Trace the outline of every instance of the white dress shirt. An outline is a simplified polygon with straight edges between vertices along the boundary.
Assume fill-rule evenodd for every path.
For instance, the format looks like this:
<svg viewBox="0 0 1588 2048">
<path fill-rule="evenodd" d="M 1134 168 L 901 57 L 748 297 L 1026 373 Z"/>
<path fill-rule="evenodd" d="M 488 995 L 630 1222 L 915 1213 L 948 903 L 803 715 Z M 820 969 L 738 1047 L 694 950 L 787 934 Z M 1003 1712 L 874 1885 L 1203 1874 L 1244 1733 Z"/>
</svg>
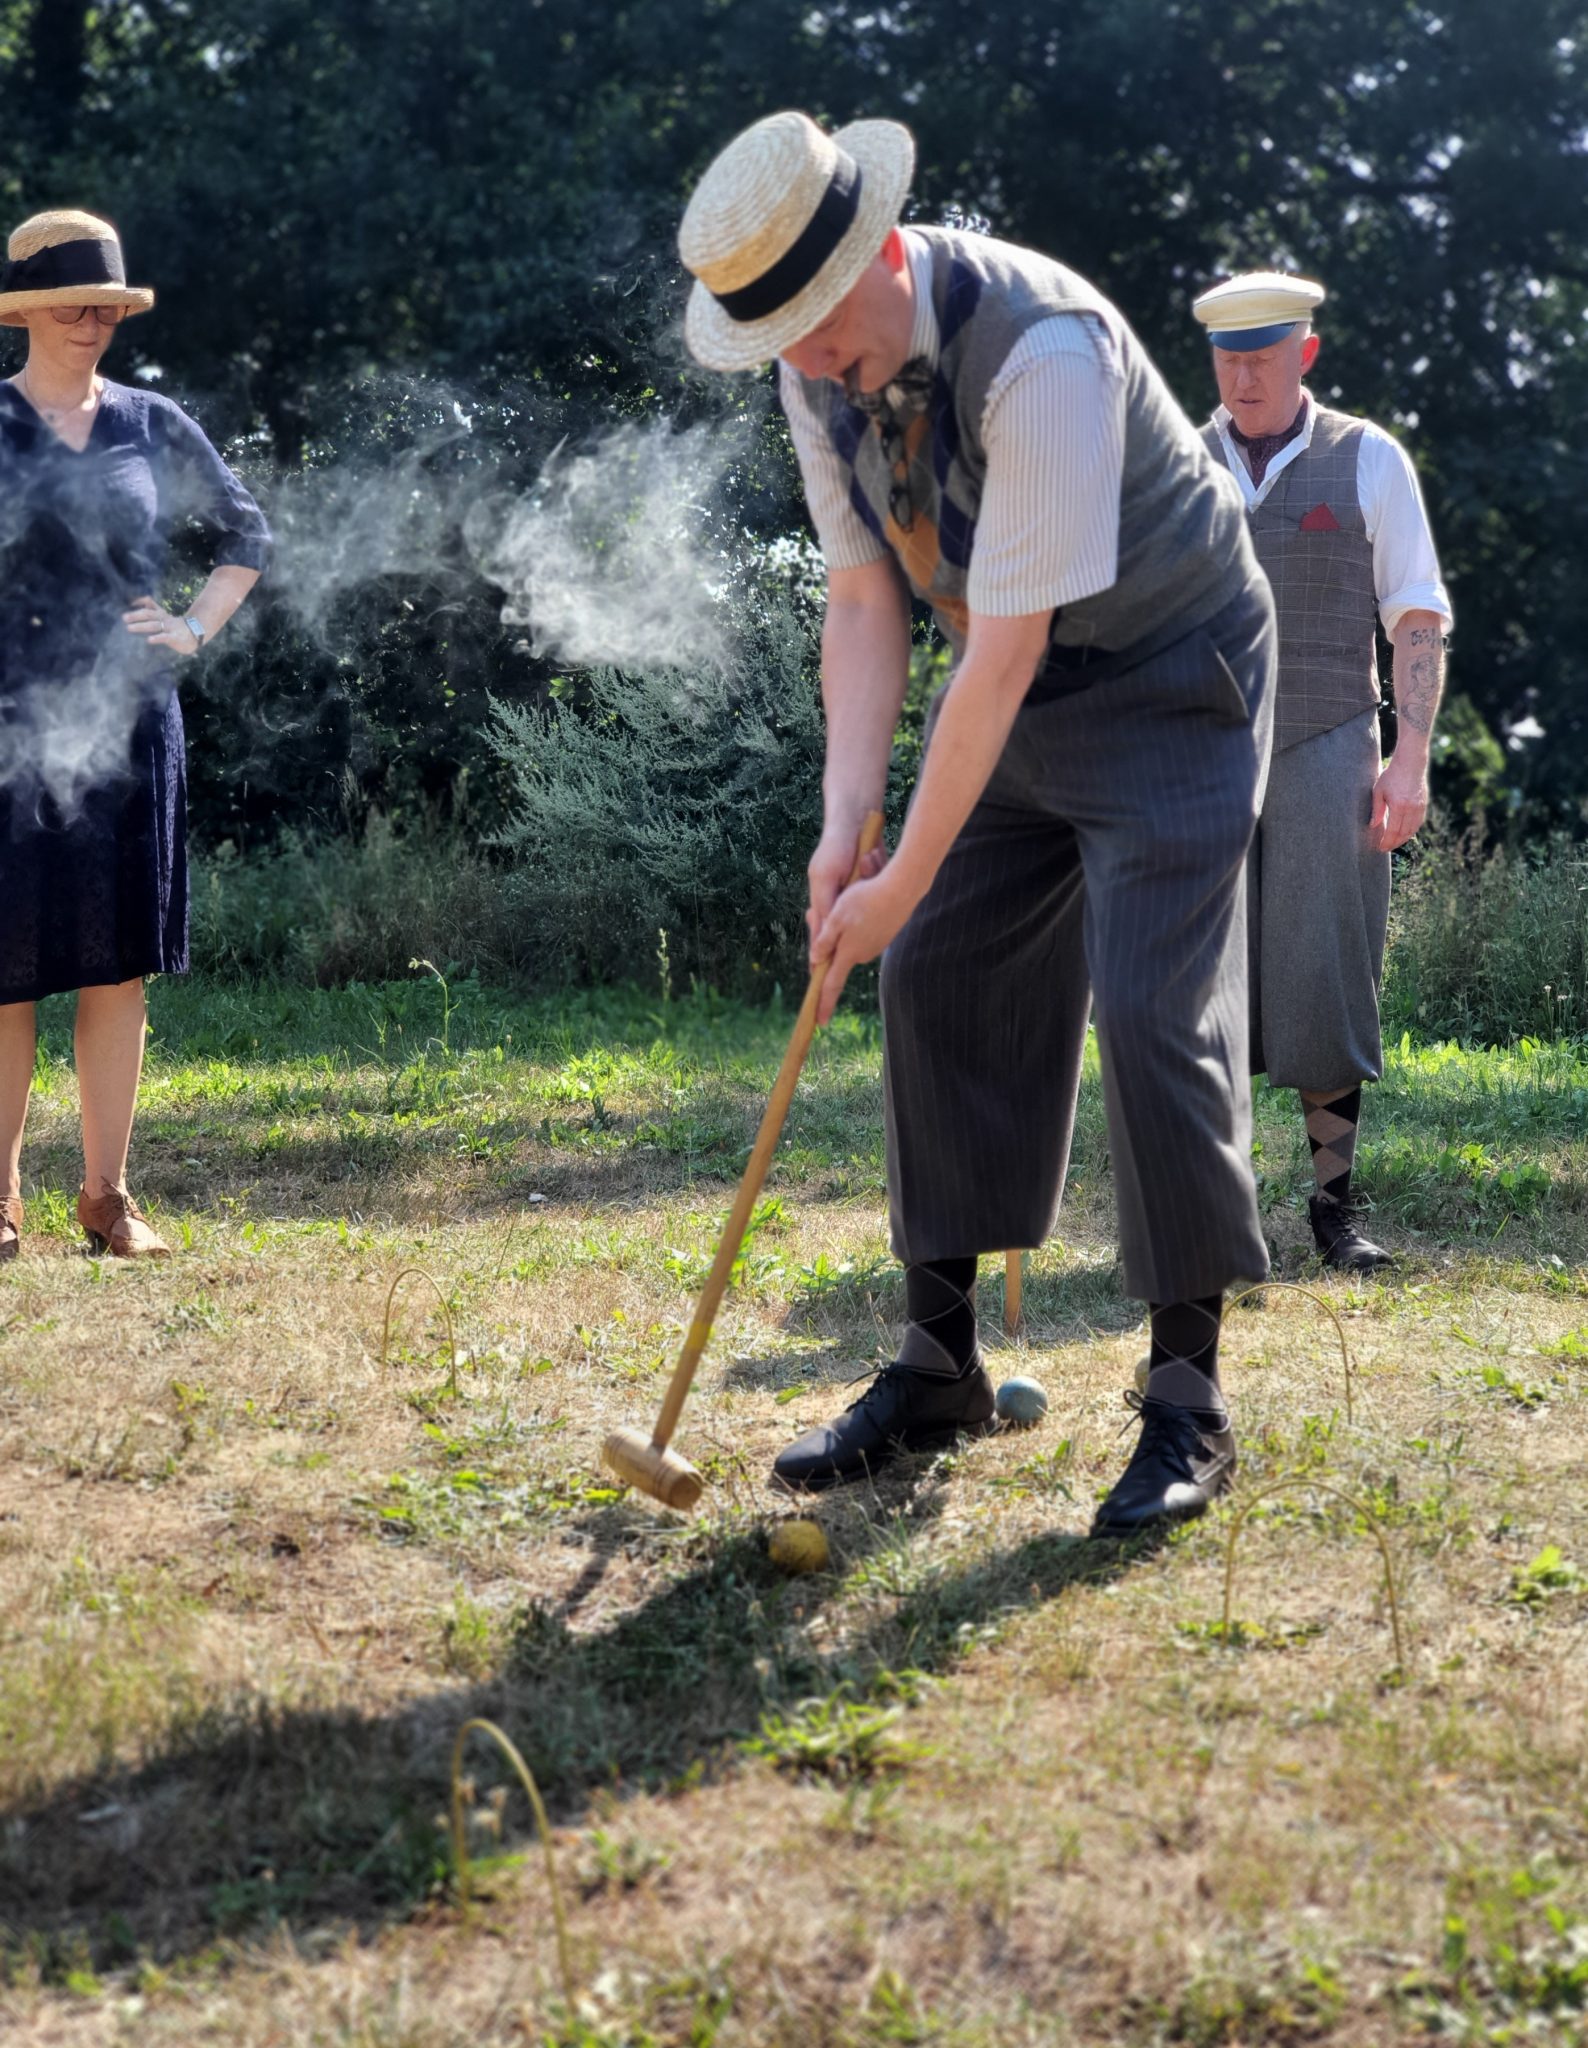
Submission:
<svg viewBox="0 0 1588 2048">
<path fill-rule="evenodd" d="M 989 387 L 980 425 L 988 466 L 965 594 L 972 614 L 1015 616 L 1051 610 L 1108 589 L 1117 578 L 1125 428 L 1125 386 L 1118 338 L 1104 315 L 1066 313 L 1037 322 L 1019 338 Z M 797 374 L 780 362 L 780 391 L 803 478 L 810 513 L 829 571 L 860 566 L 889 554 L 849 501 L 849 473 L 831 446 L 825 423 L 808 405 Z M 909 354 L 936 367 L 940 352 L 939 328 L 932 296 L 932 259 L 926 241 L 904 229 L 915 306 Z"/>
<path fill-rule="evenodd" d="M 1441 577 L 1435 547 L 1414 466 L 1402 445 L 1374 423 L 1364 421 L 1357 466 L 1357 493 L 1373 554 L 1374 584 L 1385 633 L 1391 635 L 1406 612 L 1420 609 L 1442 616 L 1448 629 L 1453 622 L 1453 609 Z M 1232 415 L 1221 403 L 1213 415 L 1229 468 L 1239 485 L 1249 514 L 1264 502 L 1279 475 L 1310 446 L 1317 409 L 1310 393 L 1303 393 L 1307 416 L 1301 433 L 1270 459 L 1261 485 L 1256 485 L 1230 430 Z"/>
</svg>

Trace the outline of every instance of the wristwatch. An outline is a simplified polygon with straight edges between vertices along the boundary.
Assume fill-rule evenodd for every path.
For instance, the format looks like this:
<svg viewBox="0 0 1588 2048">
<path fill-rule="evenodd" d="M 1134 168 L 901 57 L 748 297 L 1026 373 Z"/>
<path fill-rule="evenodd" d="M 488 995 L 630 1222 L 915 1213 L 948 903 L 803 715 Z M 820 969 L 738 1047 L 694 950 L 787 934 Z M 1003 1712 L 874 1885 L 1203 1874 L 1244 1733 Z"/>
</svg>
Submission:
<svg viewBox="0 0 1588 2048">
<path fill-rule="evenodd" d="M 193 636 L 197 646 L 202 647 L 207 637 L 207 631 L 203 624 L 195 617 L 191 615 L 186 615 L 181 622 L 186 626 Z"/>
</svg>

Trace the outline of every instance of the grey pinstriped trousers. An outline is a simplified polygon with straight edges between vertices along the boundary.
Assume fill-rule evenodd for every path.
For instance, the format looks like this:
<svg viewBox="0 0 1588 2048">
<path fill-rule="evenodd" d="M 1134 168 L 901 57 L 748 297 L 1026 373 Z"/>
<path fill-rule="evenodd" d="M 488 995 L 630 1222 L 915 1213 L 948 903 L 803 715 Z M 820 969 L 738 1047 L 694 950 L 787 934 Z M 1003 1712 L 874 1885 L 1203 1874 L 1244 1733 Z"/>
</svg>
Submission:
<svg viewBox="0 0 1588 2048">
<path fill-rule="evenodd" d="M 1269 586 L 1260 578 L 1207 625 L 1140 661 L 1126 652 L 1036 682 L 987 789 L 917 910 L 883 957 L 885 1115 L 893 1247 L 905 1262 L 1040 1245 L 1054 1224 L 1068 1164 L 1088 1013 L 1095 1006 L 1125 1280 L 1130 1292 L 1154 1303 L 1216 1294 L 1236 1277 L 1259 1278 L 1268 1270 L 1250 1159 L 1245 863 L 1268 767 L 1276 639 Z"/>
</svg>

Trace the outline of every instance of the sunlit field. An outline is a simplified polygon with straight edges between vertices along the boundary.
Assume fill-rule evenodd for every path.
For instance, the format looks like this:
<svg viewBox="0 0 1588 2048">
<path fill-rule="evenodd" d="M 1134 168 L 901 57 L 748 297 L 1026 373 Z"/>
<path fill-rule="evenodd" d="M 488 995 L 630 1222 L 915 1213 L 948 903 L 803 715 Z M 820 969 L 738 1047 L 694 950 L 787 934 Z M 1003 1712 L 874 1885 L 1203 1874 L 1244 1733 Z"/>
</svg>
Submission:
<svg viewBox="0 0 1588 2048">
<path fill-rule="evenodd" d="M 903 1298 L 886 1249 L 876 1023 L 848 1013 L 818 1043 L 678 1440 L 709 1481 L 692 1521 L 616 1492 L 597 1456 L 610 1427 L 650 1425 L 780 1053 L 788 1015 L 644 994 L 530 1004 L 419 972 L 409 982 L 327 991 L 157 983 L 133 1185 L 180 1255 L 133 1268 L 79 1254 L 68 1009 L 48 1005 L 27 1154 L 28 1252 L 0 1276 L 0 2024 L 7 2043 L 553 2044 L 591 2048 L 1581 2040 L 1588 1997 L 1588 1276 L 1588 1054 L 1570 1042 L 1485 1052 L 1403 1042 L 1369 1101 L 1360 1182 L 1402 1266 L 1380 1286 L 1323 1277 L 1306 1235 L 1307 1147 L 1293 1098 L 1258 1091 L 1258 1171 L 1278 1280 L 1231 1312 L 1224 1355 L 1244 1460 L 1235 1499 L 1158 1547 L 1089 1544 L 1084 1530 L 1131 1443 L 1123 1398 L 1146 1331 L 1114 1268 L 1108 1156 L 1093 1062 L 1060 1234 L 1028 1261 L 1023 1332 L 1004 1338 L 1000 1262 L 981 1281 L 990 1369 L 1042 1381 L 1048 1417 L 821 1500 L 832 1568 L 786 1579 L 768 1561 L 770 1458 L 892 1352 Z M 519 1780 L 488 1736 L 469 1738 L 460 1789 L 470 1897 L 448 1826 L 454 1738 L 480 1716 L 517 1743 L 551 1811 L 551 1870 Z"/>
</svg>

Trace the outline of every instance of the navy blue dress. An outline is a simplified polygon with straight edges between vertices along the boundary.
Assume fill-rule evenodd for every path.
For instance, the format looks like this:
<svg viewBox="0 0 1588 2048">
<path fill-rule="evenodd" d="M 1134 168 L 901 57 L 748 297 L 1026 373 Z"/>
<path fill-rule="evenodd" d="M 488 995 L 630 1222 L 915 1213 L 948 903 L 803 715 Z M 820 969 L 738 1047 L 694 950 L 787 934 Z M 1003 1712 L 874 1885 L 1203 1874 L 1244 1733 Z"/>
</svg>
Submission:
<svg viewBox="0 0 1588 2048">
<path fill-rule="evenodd" d="M 128 632 L 120 616 L 142 595 L 162 600 L 172 530 L 196 519 L 211 538 L 214 565 L 265 566 L 270 534 L 258 507 L 194 421 L 166 397 L 105 381 L 89 442 L 80 454 L 65 447 L 9 382 L 0 381 L 0 1005 L 187 968 L 188 900 L 184 732 L 171 658 Z"/>
</svg>

